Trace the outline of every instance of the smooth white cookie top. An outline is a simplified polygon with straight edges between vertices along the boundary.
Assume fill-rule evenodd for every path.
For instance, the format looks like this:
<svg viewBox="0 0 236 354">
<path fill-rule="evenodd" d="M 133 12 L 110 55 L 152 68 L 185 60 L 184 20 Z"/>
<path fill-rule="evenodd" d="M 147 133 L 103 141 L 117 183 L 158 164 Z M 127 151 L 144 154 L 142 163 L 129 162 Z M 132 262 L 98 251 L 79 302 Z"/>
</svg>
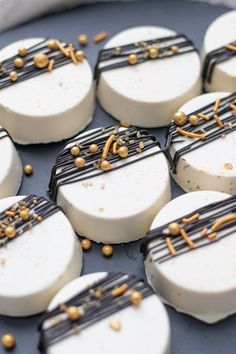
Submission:
<svg viewBox="0 0 236 354">
<path fill-rule="evenodd" d="M 193 52 L 171 58 L 160 60 L 148 60 L 144 63 L 130 67 L 130 66 L 119 69 L 112 70 L 102 73 L 102 78 L 111 89 L 132 100 L 147 103 L 167 101 L 180 96 L 185 92 L 191 89 L 199 79 L 200 71 L 200 62 L 199 57 L 196 52 Z M 174 31 L 162 27 L 146 26 L 144 27 L 137 27 L 126 30 L 119 33 L 106 43 L 105 48 L 114 47 L 118 47 L 125 44 L 140 41 L 174 35 Z"/>
<path fill-rule="evenodd" d="M 139 307 L 130 306 L 113 314 L 108 317 L 81 331 L 80 335 L 74 335 L 49 347 L 47 354 L 63 354 L 68 352 L 74 354 L 78 352 L 78 347 L 84 353 L 107 353 L 120 354 L 121 352 L 142 354 L 146 352 L 148 343 L 148 352 L 151 354 L 168 354 L 170 351 L 169 347 L 170 335 L 169 321 L 165 309 L 159 300 L 155 295 L 151 295 L 142 301 Z M 50 310 L 69 299 L 88 286 L 92 286 L 95 282 L 105 277 L 108 273 L 92 273 L 75 280 L 62 289 L 54 298 L 49 307 Z M 121 325 L 120 331 L 116 332 L 109 327 L 109 320 L 118 320 Z"/>
</svg>

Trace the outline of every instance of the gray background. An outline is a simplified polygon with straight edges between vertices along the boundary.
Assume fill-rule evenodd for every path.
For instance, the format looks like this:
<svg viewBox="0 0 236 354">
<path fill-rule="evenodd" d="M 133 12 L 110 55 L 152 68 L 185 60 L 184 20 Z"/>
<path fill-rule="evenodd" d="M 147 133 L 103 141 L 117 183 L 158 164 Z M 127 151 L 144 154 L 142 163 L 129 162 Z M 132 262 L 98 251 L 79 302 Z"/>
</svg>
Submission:
<svg viewBox="0 0 236 354">
<path fill-rule="evenodd" d="M 195 2 L 163 0 L 161 1 L 146 1 L 130 3 L 119 3 L 88 5 L 64 13 L 46 17 L 28 24 L 19 27 L 0 35 L 0 47 L 18 39 L 31 36 L 56 37 L 69 41 L 75 41 L 78 33 L 87 33 L 90 37 L 103 29 L 111 36 L 126 28 L 141 25 L 157 25 L 169 27 L 178 32 L 187 34 L 195 43 L 199 49 L 206 29 L 213 19 L 228 10 L 225 6 L 213 6 Z M 231 317 L 217 324 L 209 326 L 186 315 L 180 314 L 167 306 L 171 322 L 172 336 L 172 354 L 178 354 L 229 354 L 236 353 L 236 316 Z M 63 147 L 64 143 L 60 143 L 25 147 L 17 146 L 23 162 L 33 164 L 35 174 L 31 177 L 25 177 L 19 194 L 27 194 L 34 193 L 45 196 L 51 168 L 57 154 Z M 128 273 L 133 273 L 144 277 L 142 257 L 139 251 L 140 241 L 128 245 L 114 246 L 114 255 L 110 260 L 102 257 L 99 245 L 93 245 L 92 251 L 84 254 L 84 263 L 83 274 L 103 270 L 119 270 Z M 13 353 L 18 354 L 37 354 L 37 343 L 38 339 L 37 326 L 41 315 L 28 318 L 20 319 L 0 317 L 0 336 L 6 332 L 11 332 L 16 336 L 17 346 Z M 108 125 L 115 121 L 110 117 L 97 105 L 97 109 L 94 120 L 87 129 L 94 127 Z M 98 50 L 103 44 L 96 45 L 90 44 L 86 50 L 89 61 L 92 67 L 95 63 Z M 153 132 L 163 142 L 164 129 L 153 130 Z M 181 189 L 172 183 L 173 197 L 182 193 Z M 0 353 L 4 352 L 0 345 Z"/>
</svg>

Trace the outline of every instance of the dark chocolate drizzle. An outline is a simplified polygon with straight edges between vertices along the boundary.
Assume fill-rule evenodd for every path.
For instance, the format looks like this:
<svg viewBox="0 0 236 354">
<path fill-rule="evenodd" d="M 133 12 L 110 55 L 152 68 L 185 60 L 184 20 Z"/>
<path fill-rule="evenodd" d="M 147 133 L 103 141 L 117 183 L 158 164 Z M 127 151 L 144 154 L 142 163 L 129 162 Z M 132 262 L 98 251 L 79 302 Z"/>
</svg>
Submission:
<svg viewBox="0 0 236 354">
<path fill-rule="evenodd" d="M 190 249 L 184 240 L 181 236 L 173 236 L 169 235 L 168 228 L 169 223 L 166 224 L 152 230 L 147 234 L 142 243 L 141 247 L 141 251 L 144 255 L 145 260 L 150 252 L 152 253 L 152 257 L 154 262 L 162 263 L 178 256 L 215 243 L 228 236 L 236 232 L 236 220 L 224 224 L 217 229 L 217 238 L 210 239 L 206 236 L 201 236 L 200 233 L 204 228 L 209 228 L 209 234 L 215 233 L 210 228 L 216 221 L 216 220 L 229 214 L 236 213 L 236 196 L 232 196 L 222 201 L 215 202 L 198 209 L 178 219 L 171 221 L 172 222 L 176 222 L 180 224 L 183 218 L 188 218 L 197 213 L 200 213 L 200 218 L 197 220 L 187 224 L 184 224 L 184 228 L 190 239 L 195 243 L 195 247 Z M 166 237 L 172 237 L 172 244 L 175 248 L 177 252 L 175 255 L 171 255 L 168 249 L 165 241 Z"/>
<path fill-rule="evenodd" d="M 220 64 L 233 58 L 236 56 L 236 52 L 226 48 L 227 47 L 223 46 L 221 47 L 216 49 L 212 51 L 207 54 L 204 62 L 203 73 L 202 71 L 203 81 L 209 83 L 211 83 L 214 70 L 216 65 Z M 228 44 L 236 46 L 236 41 L 233 42 Z"/>
<path fill-rule="evenodd" d="M 0 140 L 5 138 L 9 136 L 8 135 L 5 129 L 1 127 L 0 128 Z"/>
<path fill-rule="evenodd" d="M 213 117 L 215 113 L 213 110 L 214 104 L 216 102 L 212 102 L 187 115 L 187 117 L 201 113 L 209 116 L 211 118 L 207 121 L 201 119 L 198 126 L 193 126 L 187 121 L 181 128 L 188 132 L 194 132 L 192 133 L 202 134 L 204 131 L 205 139 L 194 139 L 185 137 L 180 134 L 176 131 L 177 126 L 173 121 L 169 126 L 166 135 L 166 139 L 164 148 L 164 152 L 170 164 L 173 173 L 176 173 L 177 164 L 180 158 L 181 157 L 186 154 L 212 142 L 229 134 L 236 130 L 236 117 L 229 106 L 234 103 L 236 97 L 236 93 L 232 93 L 222 99 L 219 109 L 217 112 L 217 114 L 224 124 L 224 128 L 220 128 L 219 126 Z M 170 150 L 171 145 L 183 142 L 185 141 L 189 143 L 174 153 L 174 156 L 171 155 Z"/>
<path fill-rule="evenodd" d="M 134 53 L 138 55 L 138 61 L 135 65 L 143 63 L 149 60 L 158 60 L 172 57 L 181 55 L 192 52 L 197 52 L 197 50 L 194 46 L 193 42 L 186 37 L 187 36 L 180 34 L 170 36 L 157 38 L 124 45 L 122 46 L 104 49 L 99 52 L 97 62 L 95 68 L 95 78 L 98 82 L 100 76 L 103 72 L 129 66 L 131 65 L 128 60 L 129 55 Z M 151 59 L 148 54 L 148 48 L 155 46 L 159 49 L 159 53 L 157 58 Z M 177 52 L 172 51 L 171 47 L 177 45 L 179 49 Z M 102 65 L 108 61 L 110 63 Z"/>
<path fill-rule="evenodd" d="M 143 299 L 153 294 L 153 292 L 149 286 L 141 280 L 132 275 L 127 275 L 120 273 L 110 273 L 103 278 L 103 279 L 96 282 L 66 302 L 63 307 L 75 306 L 78 308 L 83 310 L 83 315 L 76 321 L 71 321 L 63 310 L 60 305 L 53 310 L 46 313 L 39 327 L 40 334 L 39 349 L 42 353 L 46 353 L 49 346 L 65 339 L 72 335 L 77 334 L 87 328 L 123 309 L 132 305 L 130 301 L 130 295 L 132 291 L 139 291 L 142 295 Z M 115 297 L 111 294 L 114 288 L 122 286 L 124 284 L 128 284 L 128 290 L 119 296 Z M 97 291 L 102 292 L 102 296 L 100 297 L 96 296 Z M 64 315 L 62 319 L 58 321 L 60 315 Z"/>
<path fill-rule="evenodd" d="M 47 46 L 50 39 L 46 39 L 39 42 L 31 47 L 27 48 L 27 55 L 22 58 L 25 64 L 23 68 L 15 68 L 14 60 L 20 56 L 17 54 L 6 59 L 0 65 L 4 69 L 0 74 L 0 89 L 2 89 L 17 83 L 30 79 L 34 77 L 48 72 L 48 68 L 37 68 L 34 64 L 33 59 L 35 54 L 39 53 L 43 53 L 47 55 L 49 60 L 53 59 L 55 62 L 53 68 L 53 70 L 67 64 L 72 63 L 71 58 L 64 55 L 60 50 L 56 49 L 51 49 Z M 18 78 L 16 81 L 12 81 L 9 77 L 10 71 L 14 71 L 18 74 Z M 61 42 L 64 47 L 68 43 Z"/>
<path fill-rule="evenodd" d="M 16 231 L 16 234 L 14 238 L 8 238 L 4 233 L 0 235 L 0 248 L 6 245 L 36 225 L 42 222 L 49 217 L 55 213 L 60 210 L 58 206 L 56 206 L 53 202 L 49 201 L 43 197 L 38 197 L 35 195 L 30 195 L 15 203 L 0 213 L 0 224 L 6 226 L 4 227 L 10 226 L 14 227 Z M 6 212 L 17 210 L 18 207 L 26 207 L 29 211 L 29 219 L 25 221 L 21 219 L 17 213 L 12 217 L 6 216 Z M 40 220 L 37 218 L 40 217 Z"/>
<path fill-rule="evenodd" d="M 52 170 L 48 193 L 55 202 L 57 198 L 57 193 L 60 186 L 73 183 L 97 176 L 103 173 L 108 173 L 137 162 L 162 152 L 161 150 L 152 151 L 148 154 L 143 155 L 143 153 L 150 149 L 160 146 L 155 137 L 145 130 L 132 127 L 122 130 L 116 126 L 110 126 L 105 128 L 101 128 L 95 131 L 89 132 L 83 136 L 79 136 L 69 141 L 69 144 L 73 144 L 73 146 L 79 146 L 81 151 L 80 156 L 85 159 L 86 165 L 82 168 L 78 169 L 75 165 L 75 158 L 70 154 L 71 146 L 64 149 L 58 156 L 55 164 Z M 129 151 L 128 157 L 124 159 L 116 155 L 109 154 L 108 158 L 106 160 L 111 163 L 112 167 L 109 171 L 104 171 L 98 168 L 97 166 L 101 160 L 101 156 L 105 143 L 109 137 L 113 133 L 120 139 L 123 141 L 123 146 L 127 146 Z M 93 143 L 97 144 L 99 148 L 98 152 L 93 154 L 89 153 L 88 147 Z M 139 143 L 141 142 L 145 143 L 143 149 L 139 149 Z M 136 159 L 129 159 L 137 155 L 138 155 Z"/>
</svg>

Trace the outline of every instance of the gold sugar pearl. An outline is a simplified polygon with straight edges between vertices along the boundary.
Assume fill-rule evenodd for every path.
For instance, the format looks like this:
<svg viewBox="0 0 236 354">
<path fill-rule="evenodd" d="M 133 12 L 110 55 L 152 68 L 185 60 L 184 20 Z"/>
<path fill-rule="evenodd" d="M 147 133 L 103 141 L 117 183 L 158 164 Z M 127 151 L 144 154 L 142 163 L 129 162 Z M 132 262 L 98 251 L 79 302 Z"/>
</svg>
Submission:
<svg viewBox="0 0 236 354">
<path fill-rule="evenodd" d="M 142 294 L 138 291 L 133 291 L 130 296 L 130 300 L 133 305 L 138 306 L 142 300 Z"/>
<path fill-rule="evenodd" d="M 29 211 L 27 210 L 23 210 L 19 212 L 21 213 L 19 214 L 21 219 L 24 221 L 27 221 L 29 218 Z"/>
<path fill-rule="evenodd" d="M 17 81 L 18 77 L 18 75 L 16 71 L 11 71 L 9 75 L 11 81 L 15 81 L 13 82 Z"/>
<path fill-rule="evenodd" d="M 196 126 L 199 124 L 199 119 L 197 115 L 192 115 L 189 117 L 189 121 L 191 125 Z"/>
<path fill-rule="evenodd" d="M 22 57 L 26 56 L 28 51 L 27 52 L 27 48 L 23 47 L 22 47 L 18 49 L 18 54 Z"/>
<path fill-rule="evenodd" d="M 48 66 L 49 62 L 49 59 L 47 55 L 43 53 L 39 53 L 35 55 L 33 59 L 34 63 L 34 64 L 37 68 L 42 69 Z"/>
<path fill-rule="evenodd" d="M 184 112 L 178 111 L 174 113 L 173 119 L 175 124 L 178 125 L 182 125 L 186 122 L 187 118 L 186 114 Z"/>
<path fill-rule="evenodd" d="M 126 158 L 128 155 L 128 148 L 125 146 L 121 146 L 118 150 L 118 155 L 122 158 Z"/>
<path fill-rule="evenodd" d="M 83 250 L 87 251 L 91 249 L 92 245 L 91 241 L 87 239 L 83 239 L 81 242 L 81 246 Z"/>
<path fill-rule="evenodd" d="M 109 257 L 112 256 L 113 252 L 113 247 L 110 245 L 104 245 L 102 248 L 102 252 L 105 257 Z"/>
<path fill-rule="evenodd" d="M 86 163 L 85 159 L 81 157 L 77 157 L 75 160 L 75 166 L 78 168 L 83 168 L 84 167 Z"/>
<path fill-rule="evenodd" d="M 11 239 L 12 237 L 13 239 L 16 235 L 16 231 L 15 228 L 11 226 L 7 226 L 5 229 L 5 236 Z"/>
<path fill-rule="evenodd" d="M 130 54 L 128 58 L 129 64 L 133 65 L 137 64 L 138 60 L 138 58 L 137 54 Z"/>
<path fill-rule="evenodd" d="M 2 345 L 4 348 L 10 350 L 8 349 L 13 349 L 15 347 L 16 343 L 15 337 L 12 334 L 8 333 L 6 334 L 4 334 L 1 339 Z"/>
<path fill-rule="evenodd" d="M 97 152 L 99 148 L 98 149 L 98 145 L 94 144 L 91 144 L 89 147 L 89 152 L 92 153 L 96 153 Z"/>
<path fill-rule="evenodd" d="M 103 160 L 100 165 L 100 167 L 103 171 L 107 171 L 111 169 L 111 165 L 107 160 Z"/>
<path fill-rule="evenodd" d="M 66 311 L 66 312 L 68 316 L 71 321 L 77 321 L 79 319 L 80 315 L 80 313 L 77 307 L 75 306 L 71 306 L 67 308 Z"/>
<path fill-rule="evenodd" d="M 80 153 L 80 148 L 77 146 L 73 146 L 70 151 L 72 156 L 74 157 L 78 157 Z"/>
<path fill-rule="evenodd" d="M 81 50 L 79 50 L 75 52 L 75 56 L 78 61 L 83 61 L 85 59 L 85 55 L 83 51 Z"/>
<path fill-rule="evenodd" d="M 55 39 L 50 39 L 47 44 L 48 48 L 55 50 L 58 49 L 57 43 Z"/>
<path fill-rule="evenodd" d="M 26 164 L 24 167 L 24 174 L 28 176 L 30 176 L 33 172 L 33 168 L 31 164 Z"/>
<path fill-rule="evenodd" d="M 22 58 L 18 57 L 14 60 L 15 67 L 16 66 L 18 68 L 22 68 L 24 65 L 24 60 Z"/>
<path fill-rule="evenodd" d="M 172 236 L 176 236 L 179 235 L 180 231 L 180 227 L 178 223 L 176 222 L 172 222 L 174 223 L 170 223 L 168 226 L 168 229 L 170 233 Z"/>
<path fill-rule="evenodd" d="M 172 52 L 176 53 L 179 52 L 179 47 L 175 45 L 174 44 L 171 48 Z"/>
<path fill-rule="evenodd" d="M 86 46 L 88 43 L 88 36 L 86 34 L 82 34 L 78 36 L 78 41 L 81 46 Z"/>
<path fill-rule="evenodd" d="M 156 59 L 157 58 L 159 53 L 158 48 L 150 48 L 149 51 L 149 57 L 152 59 Z"/>
</svg>

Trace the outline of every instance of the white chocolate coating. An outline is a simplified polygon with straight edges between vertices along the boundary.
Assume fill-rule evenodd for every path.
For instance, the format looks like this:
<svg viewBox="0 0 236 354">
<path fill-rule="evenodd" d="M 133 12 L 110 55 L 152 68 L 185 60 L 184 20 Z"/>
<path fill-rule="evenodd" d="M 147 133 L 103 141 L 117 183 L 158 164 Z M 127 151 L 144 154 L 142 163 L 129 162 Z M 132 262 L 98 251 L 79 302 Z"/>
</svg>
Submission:
<svg viewBox="0 0 236 354">
<path fill-rule="evenodd" d="M 152 286 L 160 295 L 164 300 L 179 311 L 187 313 L 199 319 L 208 323 L 213 323 L 222 319 L 236 312 L 236 278 L 235 274 L 236 266 L 235 252 L 236 248 L 236 234 L 234 233 L 213 244 L 180 255 L 160 264 L 153 261 L 153 256 L 151 250 L 145 262 L 145 268 L 149 281 Z M 229 196 L 223 193 L 207 191 L 202 191 L 185 194 L 173 200 L 164 207 L 157 216 L 152 225 L 151 229 L 163 225 L 187 214 L 196 209 L 208 204 L 225 199 Z"/>
<path fill-rule="evenodd" d="M 150 127 L 155 127 L 166 126 L 171 120 L 173 114 L 178 107 L 191 98 L 199 94 L 201 90 L 201 83 L 200 76 L 201 72 L 199 55 L 195 52 L 160 60 L 149 60 L 144 63 L 136 65 L 108 71 L 102 73 L 99 81 L 97 94 L 100 102 L 104 110 L 120 121 L 124 120 L 135 126 Z M 176 34 L 168 29 L 160 27 L 136 27 L 124 31 L 118 34 L 114 37 L 106 44 L 105 48 L 114 47 L 142 40 L 146 40 Z"/>
<path fill-rule="evenodd" d="M 35 314 L 44 311 L 47 307 L 53 296 L 67 283 L 79 276 L 82 266 L 82 253 L 80 245 L 72 228 L 69 222 L 62 212 L 58 211 L 46 219 L 7 244 L 6 246 L 0 249 L 0 314 L 10 316 L 26 316 Z M 22 196 L 3 199 L 0 202 L 0 209 L 3 210 L 23 198 Z"/>
<path fill-rule="evenodd" d="M 223 138 L 216 139 L 210 143 L 200 147 L 197 149 L 181 156 L 177 166 L 177 173 L 172 175 L 176 182 L 187 192 L 198 190 L 210 190 L 234 194 L 236 193 L 236 156 L 235 152 L 236 146 L 236 133 L 235 131 L 228 134 Z M 195 110 L 208 104 L 215 101 L 218 98 L 223 97 L 228 95 L 228 93 L 218 92 L 201 95 L 191 100 L 181 107 L 179 110 L 189 114 Z M 172 144 L 171 153 L 173 157 L 175 151 L 183 147 L 188 142 L 193 139 L 181 136 L 181 140 L 185 141 L 181 143 Z"/>
<path fill-rule="evenodd" d="M 1 136 L 5 135 L 5 132 L 0 132 L 0 159 L 1 163 L 0 174 L 0 198 L 3 198 L 14 195 L 16 194 L 21 184 L 22 176 L 22 167 L 20 159 L 16 150 L 9 136 L 5 137 L 1 140 Z"/>
<path fill-rule="evenodd" d="M 2 126 L 8 130 L 14 140 L 22 144 L 48 143 L 68 138 L 74 135 L 84 128 L 91 121 L 94 110 L 94 97 L 92 77 L 92 72 L 86 59 L 76 65 L 72 63 L 53 70 L 52 72 L 43 74 L 0 90 L 0 122 Z M 6 47 L 0 51 L 0 61 L 16 53 L 19 47 L 29 47 L 41 41 L 43 38 L 34 38 L 16 42 Z"/>
<path fill-rule="evenodd" d="M 112 352 L 112 354 L 129 353 L 134 353 L 141 354 L 146 353 L 148 344 L 148 354 L 166 354 L 170 353 L 170 331 L 168 317 L 163 305 L 155 295 L 152 295 L 142 301 L 139 307 L 130 306 L 108 317 L 85 329 L 78 335 L 71 336 L 66 339 L 55 344 L 49 347 L 47 354 L 60 354 L 67 353 L 74 354 L 78 353 L 78 347 L 83 354 L 97 353 L 107 354 Z M 69 284 L 59 292 L 50 304 L 49 309 L 51 309 L 70 298 L 90 285 L 106 276 L 107 273 L 92 273 L 75 280 Z M 112 330 L 109 326 L 109 321 L 114 319 L 120 321 L 122 329 L 118 332 Z"/>
<path fill-rule="evenodd" d="M 215 19 L 208 29 L 205 36 L 202 50 L 203 58 L 210 52 L 236 40 L 236 11 L 230 11 Z M 212 79 L 211 83 L 205 83 L 205 89 L 208 91 L 223 91 L 234 92 L 236 87 L 236 76 L 235 72 L 236 62 L 236 57 L 233 58 L 222 63 L 216 65 L 213 72 Z"/>
<path fill-rule="evenodd" d="M 170 199 L 170 184 L 168 166 L 164 155 L 160 153 L 114 171 L 103 173 L 96 177 L 90 178 L 83 181 L 61 186 L 58 191 L 57 204 L 60 205 L 71 222 L 76 232 L 85 237 L 97 242 L 110 243 L 118 243 L 129 242 L 143 237 L 148 230 L 156 214 Z M 117 165 L 139 158 L 138 154 L 133 157 L 130 157 L 117 163 Z M 142 153 L 142 156 L 155 151 L 159 151 L 159 147 L 155 147 Z M 83 142 L 84 133 L 78 136 L 78 141 Z"/>
</svg>

